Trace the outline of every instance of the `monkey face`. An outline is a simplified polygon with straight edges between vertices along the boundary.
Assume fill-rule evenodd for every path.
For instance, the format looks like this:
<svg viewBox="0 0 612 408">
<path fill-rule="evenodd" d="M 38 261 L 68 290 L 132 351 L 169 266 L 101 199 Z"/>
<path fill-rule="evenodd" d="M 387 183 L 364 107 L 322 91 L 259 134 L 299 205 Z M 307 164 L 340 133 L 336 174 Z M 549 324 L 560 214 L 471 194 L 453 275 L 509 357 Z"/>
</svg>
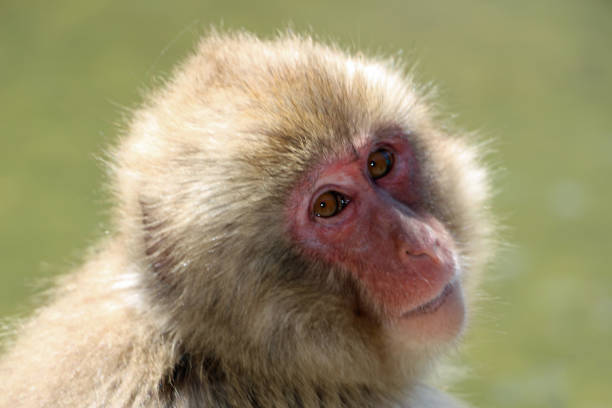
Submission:
<svg viewBox="0 0 612 408">
<path fill-rule="evenodd" d="M 426 207 L 420 166 L 408 137 L 402 131 L 386 132 L 373 137 L 367 137 L 343 156 L 314 167 L 292 193 L 287 206 L 288 222 L 291 236 L 309 257 L 320 259 L 345 270 L 361 289 L 357 312 L 374 321 L 395 341 L 406 342 L 415 347 L 427 347 L 452 340 L 461 329 L 465 317 L 458 259 L 453 238 L 446 228 Z"/>
</svg>

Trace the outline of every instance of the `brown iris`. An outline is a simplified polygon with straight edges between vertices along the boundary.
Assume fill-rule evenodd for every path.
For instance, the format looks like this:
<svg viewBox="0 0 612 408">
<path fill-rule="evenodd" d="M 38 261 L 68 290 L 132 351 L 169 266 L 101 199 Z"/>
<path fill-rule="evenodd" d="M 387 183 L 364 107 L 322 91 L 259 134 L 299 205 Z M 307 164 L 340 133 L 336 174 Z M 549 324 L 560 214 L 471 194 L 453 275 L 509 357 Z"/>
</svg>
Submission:
<svg viewBox="0 0 612 408">
<path fill-rule="evenodd" d="M 368 156 L 368 170 L 370 174 L 373 179 L 377 179 L 383 177 L 389 173 L 393 166 L 394 158 L 392 153 L 387 150 L 383 149 L 379 149 Z"/>
<path fill-rule="evenodd" d="M 320 195 L 315 201 L 313 207 L 313 212 L 315 216 L 320 217 L 326 218 L 331 217 L 337 215 L 341 211 L 342 211 L 349 201 L 346 197 L 339 193 L 335 191 L 327 191 Z"/>
</svg>

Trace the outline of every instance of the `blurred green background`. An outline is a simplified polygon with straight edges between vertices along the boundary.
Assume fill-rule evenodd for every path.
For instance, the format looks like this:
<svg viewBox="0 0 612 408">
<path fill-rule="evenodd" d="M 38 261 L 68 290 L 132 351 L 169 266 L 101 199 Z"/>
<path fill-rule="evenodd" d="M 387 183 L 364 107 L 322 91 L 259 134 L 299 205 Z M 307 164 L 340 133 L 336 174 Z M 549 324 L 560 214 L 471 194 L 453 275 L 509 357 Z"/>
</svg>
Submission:
<svg viewBox="0 0 612 408">
<path fill-rule="evenodd" d="M 496 180 L 499 191 L 494 208 L 508 228 L 504 233 L 505 251 L 491 270 L 484 289 L 489 298 L 473 323 L 460 359 L 470 369 L 453 389 L 477 407 L 609 407 L 612 398 L 612 3 L 608 1 L 440 1 L 422 2 L 300 1 L 184 2 L 142 1 L 1 1 L 0 6 L 0 318 L 30 312 L 33 294 L 52 276 L 77 266 L 85 249 L 105 232 L 108 203 L 102 187 L 105 172 L 97 158 L 114 139 L 127 108 L 137 107 L 143 91 L 187 54 L 200 34 L 212 23 L 229 28 L 243 27 L 266 36 L 290 24 L 297 30 L 308 30 L 359 49 L 391 53 L 401 49 L 407 61 L 418 60 L 421 79 L 438 84 L 445 109 L 459 113 L 456 123 L 495 139 L 492 161 L 502 170 Z"/>
</svg>

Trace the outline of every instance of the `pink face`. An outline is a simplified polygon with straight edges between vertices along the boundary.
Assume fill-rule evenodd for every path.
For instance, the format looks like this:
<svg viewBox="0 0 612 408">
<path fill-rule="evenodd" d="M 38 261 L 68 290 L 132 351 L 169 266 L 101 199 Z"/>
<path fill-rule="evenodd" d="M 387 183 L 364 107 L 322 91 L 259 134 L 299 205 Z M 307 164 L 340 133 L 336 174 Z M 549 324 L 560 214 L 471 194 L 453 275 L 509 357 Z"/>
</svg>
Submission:
<svg viewBox="0 0 612 408">
<path fill-rule="evenodd" d="M 462 328 L 464 311 L 455 246 L 452 237 L 442 224 L 424 208 L 423 186 L 419 185 L 419 165 L 409 142 L 401 135 L 396 134 L 376 141 L 370 141 L 330 163 L 322 163 L 311 171 L 291 194 L 287 210 L 290 234 L 305 253 L 346 270 L 358 281 L 365 294 L 360 306 L 363 313 L 381 323 L 394 336 L 416 344 L 429 344 L 452 340 Z"/>
</svg>

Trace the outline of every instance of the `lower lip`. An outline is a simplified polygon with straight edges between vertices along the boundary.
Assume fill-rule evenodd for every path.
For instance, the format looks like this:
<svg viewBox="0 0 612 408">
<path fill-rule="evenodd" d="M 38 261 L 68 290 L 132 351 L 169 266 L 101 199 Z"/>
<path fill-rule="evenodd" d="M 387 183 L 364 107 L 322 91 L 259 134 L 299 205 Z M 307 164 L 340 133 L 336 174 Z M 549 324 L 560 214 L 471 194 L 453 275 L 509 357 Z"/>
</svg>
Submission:
<svg viewBox="0 0 612 408">
<path fill-rule="evenodd" d="M 439 309 L 446 301 L 455 290 L 453 282 L 447 284 L 443 290 L 440 295 L 430 301 L 411 310 L 402 315 L 402 318 L 406 318 L 411 317 L 417 315 L 433 313 Z"/>
</svg>

